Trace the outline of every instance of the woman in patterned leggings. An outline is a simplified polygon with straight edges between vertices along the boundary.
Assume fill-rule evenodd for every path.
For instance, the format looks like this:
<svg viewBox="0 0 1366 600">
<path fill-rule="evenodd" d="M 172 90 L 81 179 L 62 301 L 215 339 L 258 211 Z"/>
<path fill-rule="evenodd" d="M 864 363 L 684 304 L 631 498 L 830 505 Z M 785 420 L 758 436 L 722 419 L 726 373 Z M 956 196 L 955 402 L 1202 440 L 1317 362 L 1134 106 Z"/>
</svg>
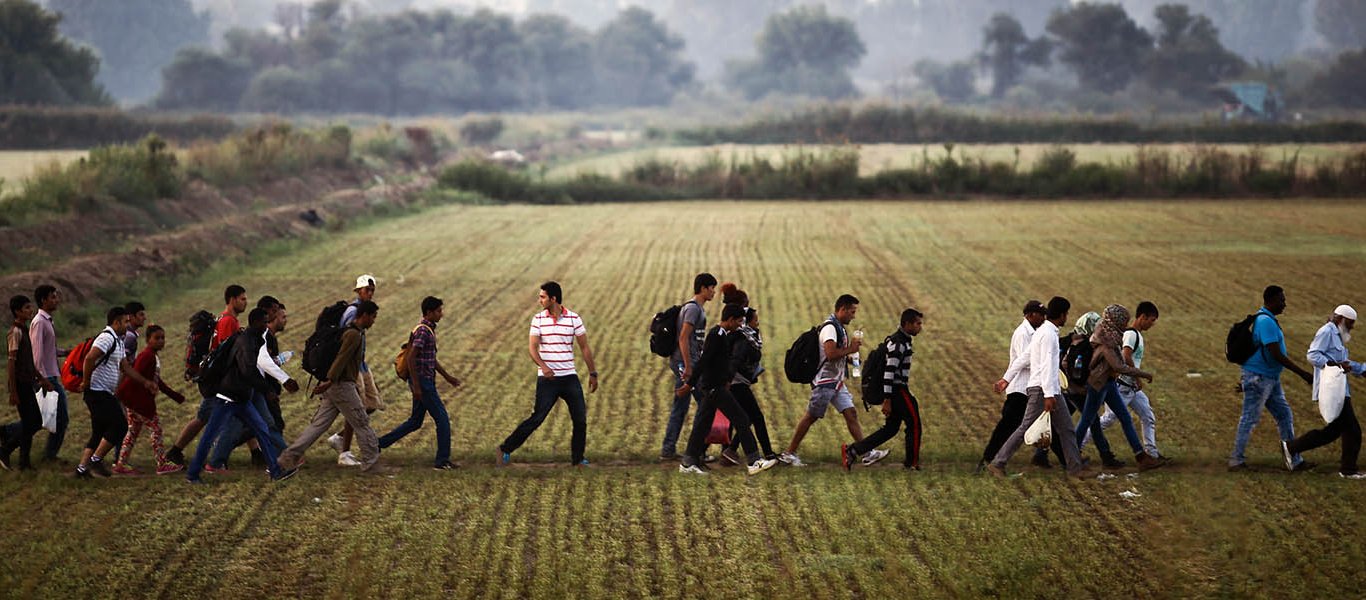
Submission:
<svg viewBox="0 0 1366 600">
<path fill-rule="evenodd" d="M 150 432 L 151 443 L 157 463 L 156 473 L 160 475 L 180 471 L 182 467 L 166 461 L 163 445 L 163 435 L 156 409 L 154 394 L 130 379 L 125 379 L 119 387 L 116 395 L 126 408 L 128 430 L 121 447 L 118 462 L 114 465 L 113 472 L 119 474 L 138 474 L 137 470 L 127 464 L 133 446 L 145 426 Z M 165 331 L 160 325 L 152 325 L 146 330 L 147 347 L 136 357 L 133 368 L 148 379 L 156 381 L 161 391 L 177 403 L 184 403 L 185 397 L 167 385 L 160 377 L 160 364 L 158 353 L 165 347 Z"/>
</svg>

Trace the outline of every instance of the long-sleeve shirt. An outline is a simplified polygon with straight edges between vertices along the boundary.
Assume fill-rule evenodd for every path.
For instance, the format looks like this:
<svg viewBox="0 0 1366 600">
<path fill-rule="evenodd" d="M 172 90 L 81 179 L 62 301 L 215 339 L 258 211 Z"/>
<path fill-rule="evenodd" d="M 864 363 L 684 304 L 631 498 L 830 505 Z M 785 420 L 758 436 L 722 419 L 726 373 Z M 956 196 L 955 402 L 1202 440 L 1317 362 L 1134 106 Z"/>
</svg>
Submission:
<svg viewBox="0 0 1366 600">
<path fill-rule="evenodd" d="M 734 366 L 732 365 L 730 343 L 728 338 L 730 334 L 718 325 L 709 330 L 703 343 L 702 352 L 699 358 L 699 364 L 695 367 L 690 383 L 694 383 L 695 387 L 706 390 L 720 388 L 731 382 L 735 374 Z"/>
<path fill-rule="evenodd" d="M 913 337 L 899 329 L 887 339 L 886 364 L 883 373 L 883 394 L 889 397 L 894 393 L 894 388 L 908 389 L 909 375 L 912 363 L 913 347 Z"/>
<path fill-rule="evenodd" d="M 1041 387 L 1044 397 L 1060 397 L 1062 392 L 1059 376 L 1060 368 L 1059 328 L 1050 321 L 1045 321 L 1034 333 L 1028 350 L 1029 358 L 1029 375 L 1027 387 Z"/>
<path fill-rule="evenodd" d="M 60 377 L 60 368 L 57 361 L 57 352 L 55 332 L 50 314 L 40 309 L 31 322 L 29 332 L 34 364 L 43 378 Z"/>
<path fill-rule="evenodd" d="M 270 350 L 271 340 L 271 336 L 269 330 L 262 332 L 262 344 L 257 353 L 256 363 L 257 367 L 261 374 L 269 377 L 278 383 L 283 384 L 291 378 L 274 359 Z"/>
<path fill-rule="evenodd" d="M 735 374 L 731 384 L 753 385 L 757 380 L 758 376 L 762 371 L 761 361 L 762 357 L 762 338 L 758 330 L 747 326 L 743 326 L 734 332 L 736 335 L 728 336 L 731 353 L 731 361 Z"/>
<path fill-rule="evenodd" d="M 1366 364 L 1350 361 L 1339 330 L 1335 324 L 1330 321 L 1318 330 L 1308 349 L 1307 360 L 1314 366 L 1312 399 L 1317 403 L 1319 395 L 1319 382 L 1322 371 L 1329 362 L 1349 362 L 1351 373 L 1360 376 L 1366 372 Z M 1350 382 L 1347 389 L 1347 394 L 1350 398 Z"/>
<path fill-rule="evenodd" d="M 363 355 L 364 332 L 353 324 L 342 335 L 339 351 L 328 371 L 327 380 L 334 383 L 343 382 L 357 382 Z"/>
<path fill-rule="evenodd" d="M 1012 335 L 1010 350 L 1010 365 L 1001 378 L 1008 381 L 1009 385 L 1006 390 L 1006 394 L 1024 393 L 1030 377 L 1030 360 L 1028 351 L 1036 331 L 1034 327 L 1027 320 L 1023 320 Z"/>
<path fill-rule="evenodd" d="M 1126 363 L 1117 347 L 1096 345 L 1093 351 L 1087 383 L 1092 389 L 1100 390 L 1111 380 L 1123 375 L 1134 377 L 1144 377 L 1147 373 Z"/>
</svg>

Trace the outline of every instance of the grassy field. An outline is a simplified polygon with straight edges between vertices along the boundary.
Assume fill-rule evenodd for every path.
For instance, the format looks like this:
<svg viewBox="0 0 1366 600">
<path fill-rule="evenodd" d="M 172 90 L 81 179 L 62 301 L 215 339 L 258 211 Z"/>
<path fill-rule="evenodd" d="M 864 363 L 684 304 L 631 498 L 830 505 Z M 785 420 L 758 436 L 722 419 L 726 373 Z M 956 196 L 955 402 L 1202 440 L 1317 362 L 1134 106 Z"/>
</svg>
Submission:
<svg viewBox="0 0 1366 600">
<path fill-rule="evenodd" d="M 1336 447 L 1308 454 L 1323 465 L 1311 474 L 1284 474 L 1270 418 L 1255 431 L 1249 453 L 1254 473 L 1224 472 L 1241 404 L 1221 345 L 1227 325 L 1257 307 L 1261 287 L 1274 282 L 1287 288 L 1290 308 L 1282 318 L 1296 360 L 1333 305 L 1366 305 L 1366 280 L 1353 276 L 1366 256 L 1366 204 L 1356 202 L 856 203 L 697 203 L 563 207 L 448 207 L 336 234 L 309 248 L 249 264 L 217 267 L 149 309 L 175 333 L 164 360 L 166 378 L 178 386 L 183 319 L 197 308 L 217 309 L 225 283 L 245 284 L 252 300 L 269 292 L 290 305 L 293 322 L 282 347 L 300 349 L 318 307 L 345 296 L 357 272 L 376 274 L 381 315 L 368 347 L 390 407 L 373 418 L 382 433 L 406 417 L 408 402 L 386 364 L 417 317 L 417 302 L 428 293 L 446 298 L 446 319 L 439 328 L 442 361 L 468 384 L 458 392 L 440 388 L 453 416 L 455 473 L 431 472 L 432 425 L 385 452 L 382 461 L 402 469 L 393 477 L 363 478 L 334 465 L 334 453 L 320 443 L 297 478 L 273 486 L 235 455 L 234 471 L 193 489 L 178 478 L 124 478 L 80 483 L 51 466 L 35 474 L 0 473 L 0 511 L 6 526 L 0 588 L 5 596 L 305 597 L 893 597 L 920 596 L 1090 597 L 1279 596 L 1292 589 L 1323 597 L 1359 593 L 1353 574 L 1366 557 L 1360 509 L 1366 486 L 1335 477 Z M 742 284 L 763 317 L 769 374 L 757 388 L 776 446 L 784 446 L 805 404 L 805 390 L 781 380 L 781 355 L 795 335 L 824 317 L 837 294 L 851 291 L 863 300 L 856 323 L 876 337 L 890 332 L 900 309 L 912 304 L 928 314 L 911 379 L 925 422 L 924 472 L 903 473 L 901 437 L 884 464 L 847 474 L 838 469 L 838 448 L 848 434 L 836 419 L 816 424 L 800 453 L 815 466 L 747 477 L 733 468 L 690 479 L 655 461 L 668 408 L 668 377 L 663 360 L 648 354 L 645 329 L 654 312 L 687 296 L 693 274 L 703 269 Z M 1131 479 L 1073 481 L 1028 467 L 1023 451 L 1011 467 L 1024 475 L 1003 481 L 970 474 L 1001 405 L 989 387 L 1005 366 L 1008 342 L 1025 299 L 1070 296 L 1076 314 L 1114 302 L 1156 301 L 1164 315 L 1147 337 L 1160 447 L 1178 463 Z M 584 315 L 602 374 L 602 391 L 589 397 L 589 470 L 570 470 L 568 414 L 558 407 L 506 470 L 493 469 L 493 448 L 530 411 L 534 370 L 524 350 L 537 284 L 550 277 L 565 284 L 566 305 Z M 1319 424 L 1304 385 L 1289 379 L 1287 389 L 1301 431 Z M 298 395 L 284 397 L 288 439 L 299 432 L 316 404 Z M 74 457 L 90 422 L 76 398 L 65 457 Z M 161 403 L 166 430 L 179 430 L 193 407 Z M 134 464 L 150 465 L 146 440 L 134 452 Z M 865 432 L 881 420 L 872 412 L 862 414 Z M 58 332 L 69 342 L 91 330 Z"/>
<path fill-rule="evenodd" d="M 817 145 L 805 146 L 724 144 L 704 147 L 669 147 L 637 149 L 578 159 L 555 165 L 547 173 L 548 178 L 569 178 L 581 173 L 616 175 L 645 160 L 656 159 L 690 165 L 699 164 L 713 155 L 728 163 L 733 158 L 744 160 L 754 156 L 780 158 L 798 148 L 810 150 L 828 147 Z M 932 160 L 941 159 L 947 151 L 943 145 L 866 144 L 859 146 L 861 175 L 870 175 L 884 170 L 921 165 L 927 156 Z M 1029 168 L 1046 150 L 1056 146 L 1048 144 L 963 144 L 954 146 L 954 155 L 959 158 L 1014 162 L 1018 148 L 1020 168 Z M 1302 164 L 1308 166 L 1312 161 L 1333 159 L 1363 149 L 1358 144 L 1288 145 L 1259 146 L 1270 160 L 1277 161 L 1298 151 Z M 1138 146 L 1127 144 L 1067 144 L 1083 162 L 1116 162 L 1131 158 Z M 1194 146 L 1186 144 L 1149 145 L 1179 154 Z M 1248 151 L 1253 146 L 1237 145 L 1222 145 L 1231 152 L 1240 153 Z"/>
<path fill-rule="evenodd" d="M 10 151 L 0 151 L 0 179 L 5 180 L 5 189 L 12 190 L 17 188 L 23 180 L 38 169 L 54 162 L 64 164 L 85 156 L 86 152 L 82 150 L 68 150 Z M 5 190 L 0 190 L 1 196 Z"/>
</svg>

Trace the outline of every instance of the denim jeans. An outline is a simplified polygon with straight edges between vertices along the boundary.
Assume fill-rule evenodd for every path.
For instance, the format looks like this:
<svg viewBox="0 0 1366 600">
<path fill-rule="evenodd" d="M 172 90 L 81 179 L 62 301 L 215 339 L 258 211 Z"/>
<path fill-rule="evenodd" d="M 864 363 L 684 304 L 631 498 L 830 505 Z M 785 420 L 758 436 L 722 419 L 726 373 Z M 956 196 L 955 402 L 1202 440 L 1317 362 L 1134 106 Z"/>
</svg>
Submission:
<svg viewBox="0 0 1366 600">
<path fill-rule="evenodd" d="M 1144 449 L 1149 455 L 1156 457 L 1160 455 L 1155 440 L 1155 415 L 1151 407 L 1150 400 L 1145 392 L 1136 388 L 1121 384 L 1118 389 L 1120 398 L 1125 406 L 1132 410 L 1138 418 L 1141 428 L 1140 432 Z M 1102 429 L 1110 427 L 1118 418 L 1115 413 L 1111 411 L 1102 416 L 1100 423 Z"/>
<path fill-rule="evenodd" d="M 228 420 L 224 425 L 222 431 L 214 442 L 213 450 L 208 463 L 216 468 L 225 466 L 232 451 L 255 436 L 248 433 L 246 423 L 240 418 Z M 264 395 L 259 392 L 253 391 L 250 403 L 252 407 L 261 416 L 261 420 L 265 423 L 270 434 L 270 441 L 278 451 L 286 446 L 281 430 L 272 417 Z"/>
<path fill-rule="evenodd" d="M 1099 391 L 1088 385 L 1086 400 L 1074 434 L 1079 441 L 1089 429 L 1097 431 L 1091 427 L 1097 424 L 1097 414 L 1102 403 L 1109 407 L 1120 423 L 1132 451 L 1136 455 L 1144 452 L 1144 448 L 1135 429 L 1127 408 L 1122 403 L 1116 381 L 1111 379 Z M 1095 442 L 1099 451 L 1103 454 L 1110 454 L 1110 449 L 1108 442 L 1103 435 L 1095 435 Z"/>
<path fill-rule="evenodd" d="M 1294 440 L 1293 415 L 1284 394 L 1280 379 L 1268 377 L 1243 370 L 1241 376 L 1241 385 L 1244 395 L 1242 414 L 1238 424 L 1233 452 L 1229 459 L 1229 466 L 1235 466 L 1245 463 L 1245 450 L 1252 431 L 1259 421 L 1263 408 L 1272 415 L 1277 424 L 1280 439 L 1288 442 Z M 1303 461 L 1299 453 L 1292 456 L 1295 466 Z"/>
<path fill-rule="evenodd" d="M 537 377 L 535 402 L 532 414 L 520 424 L 514 431 L 499 447 L 502 452 L 509 453 L 516 451 L 541 424 L 554 406 L 557 400 L 563 398 L 569 411 L 572 423 L 571 452 L 571 464 L 577 464 L 583 460 L 586 446 L 586 406 L 580 381 L 577 375 L 557 376 L 549 381 L 541 377 Z"/>
<path fill-rule="evenodd" d="M 188 467 L 186 475 L 189 480 L 198 480 L 214 441 L 229 421 L 235 418 L 245 420 L 252 431 L 256 436 L 269 466 L 269 471 L 274 477 L 280 473 L 277 457 L 280 448 L 275 447 L 267 426 L 261 415 L 251 403 L 238 401 L 228 402 L 216 397 L 211 399 L 216 404 L 200 438 L 195 454 Z"/>
<path fill-rule="evenodd" d="M 446 408 L 437 391 L 435 379 L 419 379 L 418 384 L 421 394 L 421 399 L 413 398 L 412 411 L 409 418 L 388 433 L 379 438 L 379 448 L 386 449 L 407 435 L 421 428 L 425 414 L 431 414 L 436 428 L 436 449 L 435 465 L 440 466 L 449 462 L 451 437 L 450 422 Z"/>
<path fill-rule="evenodd" d="M 661 448 L 661 456 L 667 455 L 671 456 L 677 454 L 677 445 L 689 408 L 690 401 L 701 405 L 701 392 L 695 388 L 689 395 L 682 396 L 672 393 L 683 385 L 682 375 L 683 363 L 679 361 L 670 364 L 674 377 L 674 387 L 670 390 L 671 407 Z"/>
<path fill-rule="evenodd" d="M 47 378 L 58 393 L 58 399 L 56 417 L 56 431 L 49 435 L 45 447 L 44 457 L 48 459 L 56 459 L 63 443 L 69 421 L 67 390 L 63 387 L 59 375 Z"/>
</svg>

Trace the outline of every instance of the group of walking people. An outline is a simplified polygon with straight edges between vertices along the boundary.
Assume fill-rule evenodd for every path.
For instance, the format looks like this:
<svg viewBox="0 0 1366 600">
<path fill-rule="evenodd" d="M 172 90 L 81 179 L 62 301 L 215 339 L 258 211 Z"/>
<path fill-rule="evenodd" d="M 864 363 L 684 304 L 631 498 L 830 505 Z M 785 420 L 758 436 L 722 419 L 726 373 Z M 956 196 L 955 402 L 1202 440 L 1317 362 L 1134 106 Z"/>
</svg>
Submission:
<svg viewBox="0 0 1366 600">
<path fill-rule="evenodd" d="M 233 449 L 247 445 L 252 464 L 279 481 L 296 475 L 307 451 L 342 419 L 344 426 L 327 439 L 341 464 L 369 474 L 388 473 L 379 455 L 432 418 L 436 429 L 435 470 L 452 470 L 450 418 L 438 388 L 438 376 L 453 390 L 463 385 L 437 359 L 437 330 L 445 312 L 441 298 L 423 298 L 418 319 L 392 364 L 411 396 L 410 417 L 383 436 L 375 432 L 370 415 L 384 406 L 367 354 L 367 334 L 379 317 L 374 276 L 358 276 L 352 299 L 320 313 L 300 362 L 319 382 L 308 391 L 320 398 L 313 417 L 291 443 L 287 441 L 280 397 L 302 389 L 285 368 L 296 353 L 280 350 L 278 336 L 288 328 L 289 312 L 278 298 L 263 295 L 250 311 L 246 289 L 236 284 L 223 290 L 224 310 L 215 317 L 205 314 L 203 340 L 192 325 L 186 343 L 186 379 L 200 399 L 197 411 L 166 450 L 156 396 L 184 404 L 187 396 L 161 377 L 161 354 L 168 344 L 165 327 L 148 324 L 146 307 L 136 301 L 106 311 L 106 327 L 61 363 L 52 316 L 63 302 L 61 292 L 49 284 L 9 300 L 13 323 L 7 337 L 7 391 L 20 419 L 0 428 L 0 469 L 33 469 L 33 438 L 45 427 L 51 430 L 40 459 L 57 462 L 70 421 L 66 391 L 80 392 L 90 414 L 91 431 L 73 473 L 78 478 L 141 473 L 130 461 L 141 431 L 148 430 L 157 475 L 183 472 L 190 483 L 202 483 L 202 474 L 224 472 Z M 787 446 L 777 452 L 755 387 L 765 370 L 759 312 L 743 289 L 703 272 L 694 278 L 692 296 L 663 315 L 664 351 L 673 379 L 660 459 L 678 462 L 682 475 L 707 475 L 715 464 L 741 466 L 752 476 L 779 465 L 806 466 L 797 453 L 810 428 L 832 408 L 842 416 L 850 439 L 839 448 L 842 468 L 872 465 L 890 454 L 881 447 L 904 429 L 904 468 L 921 469 L 922 424 L 919 403 L 909 387 L 915 340 L 923 330 L 925 314 L 908 307 L 862 365 L 863 331 L 851 329 L 860 301 L 847 293 L 836 298 L 830 314 L 811 330 L 815 358 L 810 377 L 799 379 L 811 392 Z M 1051 469 L 1050 449 L 1071 476 L 1088 475 L 1082 448 L 1093 442 L 1104 468 L 1124 467 L 1104 432 L 1118 422 L 1138 469 L 1160 468 L 1171 460 L 1157 449 L 1155 412 L 1145 389 L 1154 376 L 1141 368 L 1147 351 L 1143 335 L 1159 321 L 1158 306 L 1145 300 L 1133 312 L 1118 303 L 1081 316 L 1066 334 L 1071 302 L 1056 296 L 1047 303 L 1028 301 L 1010 342 L 1008 368 L 993 388 L 1006 397 L 977 469 L 1004 477 L 1007 463 L 1046 414 L 1045 430 L 1030 463 Z M 1277 422 L 1285 468 L 1298 472 L 1313 467 L 1300 454 L 1342 439 L 1340 476 L 1356 479 L 1361 432 L 1348 395 L 1326 426 L 1297 438 L 1279 375 L 1287 368 L 1315 388 L 1327 368 L 1366 377 L 1366 365 L 1349 360 L 1345 347 L 1357 315 L 1349 305 L 1339 306 L 1308 347 L 1309 370 L 1291 361 L 1277 317 L 1286 309 L 1284 290 L 1273 285 L 1265 290 L 1263 307 L 1244 322 L 1251 350 L 1241 363 L 1243 407 L 1229 469 L 1246 469 L 1244 450 L 1264 408 Z M 548 280 L 537 291 L 541 310 L 531 317 L 527 350 L 537 372 L 531 413 L 496 447 L 495 464 L 504 467 L 563 399 L 572 425 L 570 463 L 585 468 L 588 410 L 575 357 L 585 362 L 589 394 L 598 391 L 597 365 L 582 316 L 566 308 L 561 284 Z M 881 406 L 884 426 L 864 437 L 850 382 L 861 377 L 864 407 Z M 720 294 L 719 323 L 709 328 L 705 306 Z M 695 408 L 682 453 L 677 450 L 690 409 Z M 48 399 L 48 416 L 40 409 L 39 398 Z M 185 452 L 200 437 L 188 461 Z"/>
</svg>

